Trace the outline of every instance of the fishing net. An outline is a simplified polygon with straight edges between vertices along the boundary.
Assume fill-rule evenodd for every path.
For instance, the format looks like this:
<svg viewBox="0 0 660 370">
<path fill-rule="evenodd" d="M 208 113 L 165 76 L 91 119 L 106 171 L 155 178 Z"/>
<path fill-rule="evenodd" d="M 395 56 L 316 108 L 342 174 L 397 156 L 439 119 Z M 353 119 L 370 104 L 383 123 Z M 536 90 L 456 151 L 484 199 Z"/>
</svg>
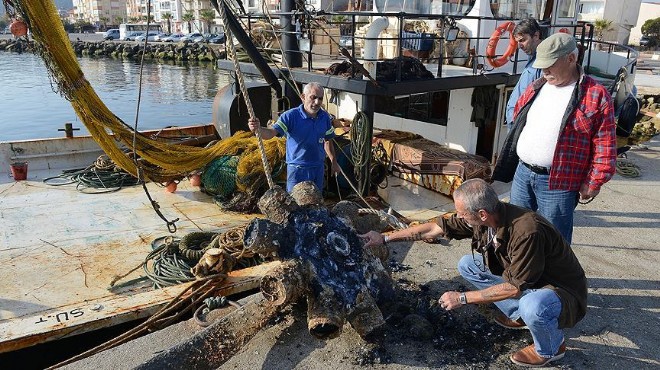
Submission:
<svg viewBox="0 0 660 370">
<path fill-rule="evenodd" d="M 202 183 L 206 192 L 217 196 L 221 199 L 225 199 L 233 193 L 236 188 L 236 168 L 240 157 L 236 156 L 222 156 L 210 162 L 205 168 L 202 175 Z"/>
<path fill-rule="evenodd" d="M 83 74 L 56 8 L 52 0 L 3 0 L 9 15 L 22 19 L 28 26 L 35 43 L 35 51 L 45 62 L 54 89 L 70 102 L 78 117 L 104 152 L 122 169 L 137 177 L 139 171 L 145 180 L 162 181 L 181 176 L 201 168 L 214 159 L 226 155 L 235 155 L 234 149 L 256 146 L 256 140 L 248 133 L 223 140 L 212 146 L 205 148 L 167 143 L 162 140 L 150 138 L 135 131 L 111 112 L 96 93 Z M 140 158 L 139 162 L 123 152 L 126 147 L 131 148 Z M 249 184 L 241 183 L 240 187 L 249 187 Z M 249 174 L 255 168 L 249 168 Z"/>
</svg>

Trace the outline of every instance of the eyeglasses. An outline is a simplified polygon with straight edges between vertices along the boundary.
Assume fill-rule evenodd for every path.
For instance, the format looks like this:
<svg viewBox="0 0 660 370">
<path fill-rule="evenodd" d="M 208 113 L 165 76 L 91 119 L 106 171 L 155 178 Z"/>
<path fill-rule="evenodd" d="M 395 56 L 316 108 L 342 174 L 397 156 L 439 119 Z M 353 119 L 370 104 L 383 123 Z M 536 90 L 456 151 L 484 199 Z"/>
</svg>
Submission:
<svg viewBox="0 0 660 370">
<path fill-rule="evenodd" d="M 482 245 L 481 240 L 472 240 L 472 247 L 471 249 L 473 261 L 482 273 L 487 271 L 486 260 L 485 254 L 488 249 L 494 246 L 495 235 L 495 231 L 489 227 L 488 230 L 488 242 Z M 480 263 L 475 257 L 475 250 L 480 253 L 482 257 L 482 261 Z"/>
<path fill-rule="evenodd" d="M 314 100 L 318 100 L 316 99 L 323 100 L 323 96 L 309 95 L 311 96 L 308 96 L 309 99 L 313 101 Z"/>
</svg>

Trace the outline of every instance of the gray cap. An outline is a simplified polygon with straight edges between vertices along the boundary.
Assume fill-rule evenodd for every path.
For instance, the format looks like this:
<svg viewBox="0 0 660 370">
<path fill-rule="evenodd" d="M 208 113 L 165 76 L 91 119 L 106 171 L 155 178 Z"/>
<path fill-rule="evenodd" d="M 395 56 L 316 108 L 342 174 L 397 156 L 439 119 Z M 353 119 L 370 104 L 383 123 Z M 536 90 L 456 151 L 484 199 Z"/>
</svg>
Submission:
<svg viewBox="0 0 660 370">
<path fill-rule="evenodd" d="M 536 52 L 536 59 L 533 64 L 533 67 L 540 69 L 547 68 L 553 65 L 559 58 L 569 54 L 575 50 L 577 46 L 575 39 L 572 35 L 560 32 L 552 35 L 543 40 L 537 47 Z"/>
</svg>

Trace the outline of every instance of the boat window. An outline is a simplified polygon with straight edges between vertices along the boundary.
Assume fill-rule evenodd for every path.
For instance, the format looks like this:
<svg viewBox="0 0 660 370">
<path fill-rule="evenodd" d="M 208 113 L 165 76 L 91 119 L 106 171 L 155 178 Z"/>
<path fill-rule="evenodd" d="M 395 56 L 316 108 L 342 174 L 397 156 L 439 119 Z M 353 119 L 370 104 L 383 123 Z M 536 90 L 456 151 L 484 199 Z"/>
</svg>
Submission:
<svg viewBox="0 0 660 370">
<path fill-rule="evenodd" d="M 406 95 L 401 95 L 394 97 L 382 96 L 376 97 L 375 112 L 398 117 L 430 123 L 446 126 L 449 106 L 449 91 L 438 91 L 434 92 Z"/>
<path fill-rule="evenodd" d="M 547 0 L 528 0 L 524 1 L 514 0 L 491 0 L 491 11 L 496 18 L 507 18 L 522 19 L 531 17 L 537 19 L 543 19 L 544 11 L 546 6 Z"/>
<path fill-rule="evenodd" d="M 474 5 L 477 0 L 390 0 L 375 0 L 375 7 L 378 12 L 402 12 L 417 14 L 433 14 L 456 15 L 467 15 Z"/>
</svg>

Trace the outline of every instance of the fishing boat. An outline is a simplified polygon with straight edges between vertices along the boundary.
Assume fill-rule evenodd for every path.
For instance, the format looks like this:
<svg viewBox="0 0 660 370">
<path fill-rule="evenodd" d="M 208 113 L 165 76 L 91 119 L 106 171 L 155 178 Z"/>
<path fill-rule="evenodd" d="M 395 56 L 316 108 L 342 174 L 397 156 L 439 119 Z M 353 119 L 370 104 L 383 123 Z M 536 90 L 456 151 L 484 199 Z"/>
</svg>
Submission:
<svg viewBox="0 0 660 370">
<path fill-rule="evenodd" d="M 347 165 L 346 172 L 354 172 L 357 193 L 375 192 L 406 221 L 426 220 L 452 210 L 451 191 L 470 177 L 488 177 L 506 133 L 504 115 L 507 98 L 528 58 L 508 41 L 511 25 L 523 15 L 543 19 L 548 33 L 565 32 L 575 35 L 584 47 L 583 65 L 618 97 L 631 93 L 637 52 L 622 45 L 594 41 L 592 25 L 577 21 L 578 1 L 537 1 L 507 9 L 508 2 L 480 0 L 465 2 L 433 1 L 430 9 L 407 9 L 404 2 L 375 1 L 372 8 L 352 11 L 322 12 L 305 9 L 293 14 L 293 2 L 284 1 L 276 20 L 263 14 L 261 22 L 283 30 L 276 52 L 252 44 L 248 32 L 256 15 L 230 16 L 226 26 L 253 61 L 249 62 L 219 61 L 220 68 L 256 77 L 246 85 L 251 100 L 273 102 L 256 106 L 255 113 L 264 123 L 298 102 L 298 87 L 313 81 L 325 87 L 326 109 L 338 119 L 350 122 L 350 139 L 339 147 L 370 159 L 360 165 Z M 105 152 L 113 136 L 106 138 L 76 137 L 0 142 L 0 206 L 4 221 L 0 258 L 6 277 L 0 283 L 0 353 L 149 316 L 189 287 L 190 283 L 154 290 L 139 271 L 129 273 L 152 249 L 152 242 L 172 231 L 171 220 L 178 217 L 177 234 L 207 230 L 224 230 L 243 224 L 255 215 L 227 213 L 215 206 L 213 198 L 182 180 L 176 192 L 166 193 L 156 181 L 145 185 L 157 200 L 158 206 L 137 186 L 106 194 L 92 195 L 80 192 L 72 185 L 54 186 L 42 180 L 59 176 L 64 170 L 86 167 Z M 247 111 L 235 84 L 217 93 L 213 124 L 163 130 L 158 137 L 223 139 L 247 128 Z M 221 290 L 226 295 L 256 287 L 265 266 L 232 272 Z M 383 147 L 385 172 L 377 183 L 371 160 L 374 147 Z M 109 289 L 114 276 L 137 282 Z M 332 74 L 343 64 L 351 69 L 343 75 Z M 259 56 L 263 53 L 273 56 L 271 66 Z M 496 184 L 501 195 L 506 196 L 507 184 Z"/>
</svg>

